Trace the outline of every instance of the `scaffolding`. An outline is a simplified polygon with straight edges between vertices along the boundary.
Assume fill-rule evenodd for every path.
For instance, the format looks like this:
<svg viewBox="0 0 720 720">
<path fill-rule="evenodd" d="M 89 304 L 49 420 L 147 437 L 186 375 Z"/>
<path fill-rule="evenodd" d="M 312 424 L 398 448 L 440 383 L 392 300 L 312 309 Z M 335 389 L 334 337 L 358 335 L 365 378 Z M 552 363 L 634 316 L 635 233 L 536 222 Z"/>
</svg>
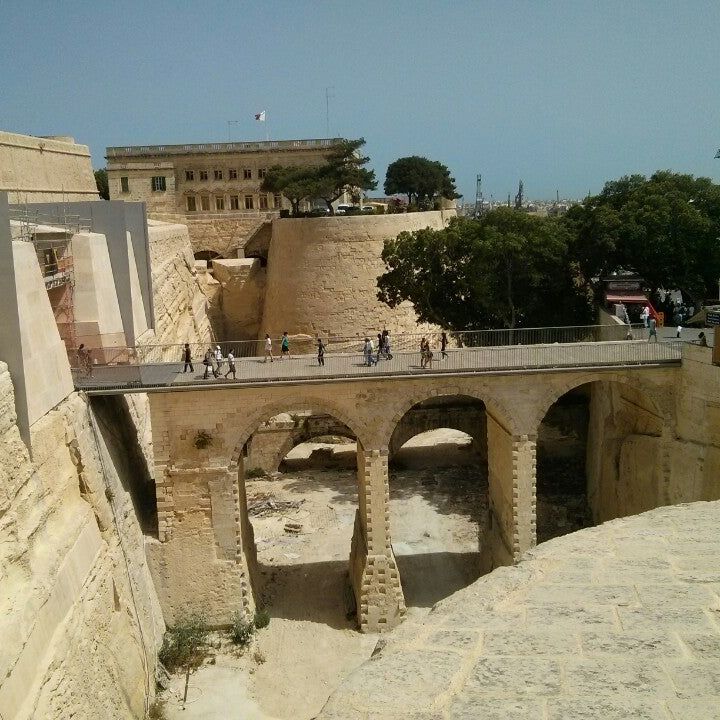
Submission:
<svg viewBox="0 0 720 720">
<path fill-rule="evenodd" d="M 60 336 L 64 343 L 69 357 L 73 358 L 77 352 L 78 342 L 74 300 L 75 280 L 72 246 L 72 239 L 75 234 L 90 231 L 91 221 L 66 212 L 61 206 L 56 212 L 41 212 L 27 205 L 10 208 L 11 235 L 13 239 L 28 242 L 33 244 Z"/>
</svg>

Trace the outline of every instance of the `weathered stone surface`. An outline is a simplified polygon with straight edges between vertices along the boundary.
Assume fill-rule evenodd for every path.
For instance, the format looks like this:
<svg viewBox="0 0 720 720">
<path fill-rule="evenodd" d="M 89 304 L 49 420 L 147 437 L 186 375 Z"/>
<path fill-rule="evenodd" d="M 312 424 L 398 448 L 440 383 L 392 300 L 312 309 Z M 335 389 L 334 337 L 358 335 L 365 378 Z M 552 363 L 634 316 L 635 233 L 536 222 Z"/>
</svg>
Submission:
<svg viewBox="0 0 720 720">
<path fill-rule="evenodd" d="M 499 569 L 435 606 L 424 619 L 409 619 L 371 662 L 358 669 L 331 697 L 320 718 L 341 717 L 342 707 L 383 720 L 408 717 L 408 710 L 421 709 L 445 720 L 496 719 L 509 720 L 718 720 L 720 716 L 720 597 L 717 584 L 700 582 L 687 568 L 693 567 L 703 577 L 703 558 L 711 565 L 720 553 L 720 533 L 705 534 L 701 543 L 675 541 L 692 527 L 718 522 L 720 501 L 660 509 L 553 540 L 533 551 L 516 567 Z M 437 661 L 454 657 L 453 669 Z M 385 704 L 383 711 L 377 708 L 379 696 Z"/>
</svg>

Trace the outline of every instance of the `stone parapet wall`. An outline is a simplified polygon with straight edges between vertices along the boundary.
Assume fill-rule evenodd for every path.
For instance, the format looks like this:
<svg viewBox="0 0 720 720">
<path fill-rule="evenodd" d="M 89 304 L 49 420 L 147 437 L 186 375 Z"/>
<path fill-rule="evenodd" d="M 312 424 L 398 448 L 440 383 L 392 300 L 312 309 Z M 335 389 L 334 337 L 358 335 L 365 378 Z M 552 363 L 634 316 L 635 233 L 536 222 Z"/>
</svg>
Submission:
<svg viewBox="0 0 720 720">
<path fill-rule="evenodd" d="M 143 537 L 135 517 L 132 501 L 125 489 L 133 482 L 127 467 L 116 461 L 126 450 L 102 435 L 85 401 L 74 394 L 32 426 L 33 459 L 18 435 L 11 378 L 5 365 L 0 362 L 0 587 L 0 716 L 14 720 L 110 717 L 125 720 L 143 717 L 154 690 L 155 657 L 165 628 L 145 559 Z"/>
<path fill-rule="evenodd" d="M 372 337 L 386 327 L 392 334 L 424 330 L 417 327 L 416 316 L 410 302 L 392 309 L 377 300 L 377 278 L 385 269 L 381 254 L 384 240 L 395 237 L 402 232 L 429 228 L 442 229 L 454 212 L 431 212 L 375 216 L 339 216 L 320 218 L 274 220 L 268 258 L 266 294 L 261 332 L 276 336 L 284 330 L 327 338 L 335 336 Z"/>
<path fill-rule="evenodd" d="M 0 131 L 0 192 L 8 191 L 10 203 L 30 203 L 60 201 L 99 200 L 98 192 L 93 173 L 89 148 L 85 145 L 76 144 L 71 138 L 54 139 L 29 136 Z"/>
</svg>

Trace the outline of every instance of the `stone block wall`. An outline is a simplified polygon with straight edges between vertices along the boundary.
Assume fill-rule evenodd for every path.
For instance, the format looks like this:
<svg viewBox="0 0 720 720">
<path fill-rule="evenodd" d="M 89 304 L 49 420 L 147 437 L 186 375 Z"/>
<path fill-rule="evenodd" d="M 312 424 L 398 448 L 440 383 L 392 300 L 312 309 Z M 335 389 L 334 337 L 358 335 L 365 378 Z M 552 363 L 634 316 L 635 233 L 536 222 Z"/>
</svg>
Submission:
<svg viewBox="0 0 720 720">
<path fill-rule="evenodd" d="M 93 173 L 89 149 L 86 145 L 76 144 L 72 138 L 43 138 L 4 132 L 0 132 L 0 192 L 8 191 L 10 203 L 27 203 L 61 201 L 99 200 L 98 192 Z"/>
<path fill-rule="evenodd" d="M 155 336 L 152 341 L 161 344 L 206 342 L 213 337 L 207 312 L 207 298 L 202 286 L 197 279 L 187 226 L 148 221 L 148 227 L 155 316 Z"/>
<path fill-rule="evenodd" d="M 103 438 L 85 401 L 74 394 L 32 425 L 32 461 L 17 429 L 11 379 L 6 366 L 0 362 L 0 587 L 0 716 L 14 720 L 109 717 L 127 720 L 143 717 L 154 691 L 155 658 L 165 627 L 145 560 L 143 539 L 128 491 L 128 470 L 112 460 L 124 450 L 112 446 Z"/>
<path fill-rule="evenodd" d="M 400 232 L 444 227 L 452 213 L 438 211 L 394 215 L 283 219 L 273 220 L 272 235 L 268 256 L 266 290 L 261 332 L 276 336 L 286 329 L 291 334 L 321 335 L 325 338 L 374 336 L 385 327 L 393 334 L 405 332 L 421 332 L 425 328 L 418 328 L 416 315 L 409 302 L 392 309 L 377 300 L 376 278 L 385 270 L 381 255 L 384 240 L 396 237 Z"/>
<path fill-rule="evenodd" d="M 259 337 L 265 289 L 266 272 L 259 259 L 249 258 L 248 259 L 218 260 L 213 261 L 213 272 L 215 280 L 221 285 L 221 311 L 223 323 L 221 340 L 255 340 Z"/>
</svg>

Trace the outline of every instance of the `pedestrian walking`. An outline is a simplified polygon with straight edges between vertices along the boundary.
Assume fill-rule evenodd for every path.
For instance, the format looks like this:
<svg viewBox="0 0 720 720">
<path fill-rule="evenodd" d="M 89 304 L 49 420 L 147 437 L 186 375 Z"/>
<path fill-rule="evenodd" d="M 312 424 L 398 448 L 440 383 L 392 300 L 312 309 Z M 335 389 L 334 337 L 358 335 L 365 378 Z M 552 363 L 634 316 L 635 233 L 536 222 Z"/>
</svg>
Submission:
<svg viewBox="0 0 720 720">
<path fill-rule="evenodd" d="M 223 362 L 223 358 L 222 351 L 220 345 L 216 345 L 216 348 L 214 354 L 215 367 L 216 373 L 216 377 L 220 375 L 221 367 Z"/>
<path fill-rule="evenodd" d="M 676 334 L 676 338 L 679 339 L 681 338 L 682 326 L 678 324 Z"/>
<path fill-rule="evenodd" d="M 264 354 L 265 352 L 264 362 L 267 362 L 269 356 L 271 363 L 274 359 L 272 352 L 272 341 L 268 333 L 265 336 Z"/>
<path fill-rule="evenodd" d="M 446 332 L 441 332 L 441 359 L 444 359 L 448 357 L 448 353 L 446 351 L 448 341 Z"/>
<path fill-rule="evenodd" d="M 189 343 L 185 343 L 183 353 L 184 366 L 183 373 L 188 372 L 188 368 L 191 373 L 194 373 L 194 369 L 191 356 L 191 351 Z"/>
<path fill-rule="evenodd" d="M 324 366 L 324 362 L 325 346 L 321 338 L 319 336 L 317 339 L 317 357 L 319 366 Z"/>
<path fill-rule="evenodd" d="M 231 373 L 235 381 L 236 377 L 235 359 L 234 355 L 231 350 L 228 353 L 227 357 L 228 367 L 228 371 L 224 374 L 226 379 Z"/>
<path fill-rule="evenodd" d="M 650 314 L 649 306 L 645 306 L 641 312 L 640 317 L 643 323 L 644 327 L 648 327 L 649 318 Z"/>
<path fill-rule="evenodd" d="M 430 349 L 429 341 L 423 336 L 421 340 L 420 346 L 421 362 L 421 368 L 424 369 L 430 366 L 433 356 L 433 354 Z"/>
<path fill-rule="evenodd" d="M 701 331 L 698 336 L 697 344 L 703 347 L 708 347 L 707 339 L 704 332 Z"/>
<path fill-rule="evenodd" d="M 649 343 L 653 337 L 657 343 L 658 342 L 657 327 L 657 322 L 655 318 L 651 317 L 648 323 L 649 332 L 648 337 L 648 341 Z"/>
<path fill-rule="evenodd" d="M 90 353 L 83 343 L 81 343 L 78 348 L 77 352 L 78 364 L 79 368 L 83 371 L 86 377 L 92 377 L 93 371 L 93 367 Z"/>
<path fill-rule="evenodd" d="M 377 333 L 377 362 L 379 362 L 381 358 L 384 354 L 384 342 L 382 333 Z"/>
<path fill-rule="evenodd" d="M 382 336 L 384 351 L 387 360 L 392 360 L 391 347 L 390 336 L 388 331 L 384 328 Z"/>
<path fill-rule="evenodd" d="M 212 370 L 213 376 L 217 378 L 218 374 L 215 368 L 215 357 L 212 348 L 209 348 L 205 354 L 203 359 L 203 363 L 205 367 L 205 371 L 202 379 L 208 379 L 210 371 Z"/>
<path fill-rule="evenodd" d="M 281 343 L 281 352 L 280 361 L 285 357 L 290 357 L 289 352 L 290 352 L 288 332 L 284 331 L 282 336 Z"/>
<path fill-rule="evenodd" d="M 366 366 L 372 366 L 376 361 L 373 357 L 374 349 L 372 341 L 367 337 L 364 339 L 363 352 L 365 361 L 364 364 Z"/>
</svg>

